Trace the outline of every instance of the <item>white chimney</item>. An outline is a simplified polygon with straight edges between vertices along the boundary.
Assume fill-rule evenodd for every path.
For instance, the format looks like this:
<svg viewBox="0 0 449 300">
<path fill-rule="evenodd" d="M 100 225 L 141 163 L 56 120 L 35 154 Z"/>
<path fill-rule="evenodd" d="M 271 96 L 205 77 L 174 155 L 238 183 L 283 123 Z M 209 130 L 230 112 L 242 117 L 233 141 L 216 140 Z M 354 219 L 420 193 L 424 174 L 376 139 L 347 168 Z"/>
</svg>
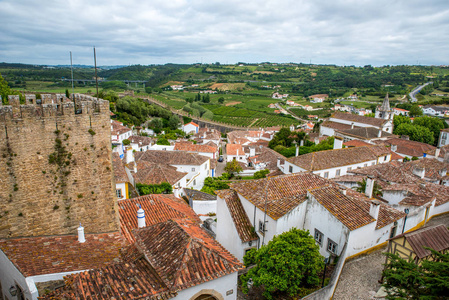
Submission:
<svg viewBox="0 0 449 300">
<path fill-rule="evenodd" d="M 377 220 L 379 215 L 380 206 L 380 202 L 376 200 L 374 200 L 370 202 L 370 209 L 369 213 L 373 218 Z"/>
<path fill-rule="evenodd" d="M 367 177 L 366 179 L 365 194 L 368 198 L 372 198 L 373 194 L 374 184 L 374 179 L 371 177 Z"/>
<path fill-rule="evenodd" d="M 314 140 L 314 142 L 316 145 L 319 144 L 319 138 L 316 137 Z"/>
<path fill-rule="evenodd" d="M 297 157 L 299 154 L 299 149 L 298 145 L 296 145 L 296 149 L 295 156 Z"/>
<path fill-rule="evenodd" d="M 439 172 L 441 177 L 442 175 L 444 178 L 447 174 L 447 169 L 445 168 L 443 170 L 442 168 Z"/>
<path fill-rule="evenodd" d="M 139 208 L 137 212 L 138 228 L 142 228 L 146 226 L 145 217 L 145 213 L 143 209 L 142 210 L 140 203 L 138 206 Z"/>
<path fill-rule="evenodd" d="M 397 150 L 397 145 L 391 145 L 391 151 L 396 152 Z"/>
<path fill-rule="evenodd" d="M 279 157 L 277 159 L 277 166 L 280 170 L 281 169 L 281 165 L 280 161 L 281 161 Z"/>
<path fill-rule="evenodd" d="M 249 148 L 250 152 L 250 157 L 254 157 L 255 155 L 255 148 L 251 147 Z"/>
<path fill-rule="evenodd" d="M 80 243 L 84 243 L 85 241 L 84 230 L 84 226 L 83 228 L 80 222 L 80 226 L 78 228 L 78 242 Z"/>
<path fill-rule="evenodd" d="M 333 149 L 342 149 L 343 147 L 343 139 L 340 137 L 334 136 L 334 144 Z"/>
<path fill-rule="evenodd" d="M 351 129 L 354 129 L 354 123 L 351 123 Z"/>
<path fill-rule="evenodd" d="M 417 166 L 416 165 L 413 169 L 413 174 L 421 178 L 422 179 L 424 179 L 425 175 L 425 169 Z"/>
<path fill-rule="evenodd" d="M 379 129 L 378 134 L 378 138 L 381 138 L 382 136 L 382 131 L 383 130 Z"/>
<path fill-rule="evenodd" d="M 126 164 L 128 164 L 132 162 L 134 162 L 134 155 L 132 147 L 127 147 L 126 150 Z"/>
<path fill-rule="evenodd" d="M 301 139 L 300 144 L 301 147 L 304 146 L 304 140 L 302 140 Z"/>
<path fill-rule="evenodd" d="M 347 195 L 347 191 L 346 187 L 340 187 L 340 189 L 343 195 Z"/>
<path fill-rule="evenodd" d="M 438 158 L 440 153 L 440 149 L 438 146 L 435 151 L 435 158 Z"/>
</svg>

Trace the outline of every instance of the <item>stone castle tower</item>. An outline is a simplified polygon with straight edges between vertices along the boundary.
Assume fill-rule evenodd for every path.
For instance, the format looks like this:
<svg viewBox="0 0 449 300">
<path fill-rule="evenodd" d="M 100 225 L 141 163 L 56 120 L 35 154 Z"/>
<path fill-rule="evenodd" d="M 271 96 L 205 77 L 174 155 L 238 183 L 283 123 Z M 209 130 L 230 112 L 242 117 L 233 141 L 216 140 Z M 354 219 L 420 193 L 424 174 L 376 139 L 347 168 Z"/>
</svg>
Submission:
<svg viewBox="0 0 449 300">
<path fill-rule="evenodd" d="M 9 96 L 9 106 L 0 106 L 0 238 L 47 235 L 74 234 L 81 221 L 87 233 L 114 231 L 118 230 L 118 214 L 111 160 L 109 101 L 76 94 L 75 103 L 63 95 L 42 95 L 42 99 L 36 100 L 35 95 L 26 95 L 26 105 L 20 105 L 18 96 Z"/>
<path fill-rule="evenodd" d="M 375 117 L 375 118 L 386 119 L 386 120 L 390 119 L 392 120 L 394 116 L 394 112 L 393 111 L 390 107 L 389 99 L 388 92 L 381 106 L 376 108 Z"/>
</svg>

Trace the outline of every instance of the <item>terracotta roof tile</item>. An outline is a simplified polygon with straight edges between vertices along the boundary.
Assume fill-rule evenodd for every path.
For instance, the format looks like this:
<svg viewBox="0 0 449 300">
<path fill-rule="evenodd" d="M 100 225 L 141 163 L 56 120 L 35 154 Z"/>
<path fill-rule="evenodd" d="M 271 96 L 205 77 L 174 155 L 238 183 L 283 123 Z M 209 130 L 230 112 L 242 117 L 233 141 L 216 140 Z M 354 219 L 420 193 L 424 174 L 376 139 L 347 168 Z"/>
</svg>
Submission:
<svg viewBox="0 0 449 300">
<path fill-rule="evenodd" d="M 373 127 L 360 127 L 362 128 L 347 129 L 341 130 L 337 130 L 337 133 L 347 136 L 349 136 L 360 139 L 367 140 L 382 138 L 389 137 L 397 137 L 397 135 L 394 135 L 390 133 L 383 131 L 381 131 L 381 137 L 377 136 L 379 135 L 379 131 L 380 129 Z"/>
<path fill-rule="evenodd" d="M 368 146 L 364 147 L 355 147 L 338 149 L 321 151 L 306 154 L 291 158 L 287 161 L 307 171 L 315 171 L 332 168 L 345 166 L 373 160 L 377 160 L 378 157 L 389 154 L 389 149 L 382 146 Z"/>
<path fill-rule="evenodd" d="M 114 172 L 115 178 L 116 183 L 124 183 L 129 182 L 129 180 L 125 170 L 125 168 L 119 155 L 117 152 L 113 152 L 112 155 L 112 164 Z"/>
<path fill-rule="evenodd" d="M 344 146 L 349 147 L 357 147 L 366 146 L 370 146 L 373 145 L 366 142 L 359 140 L 355 139 L 347 142 L 343 143 Z"/>
<path fill-rule="evenodd" d="M 334 129 L 339 130 L 351 129 L 351 125 L 330 121 L 327 120 L 327 121 L 322 122 L 320 126 L 326 127 Z M 354 126 L 355 129 L 358 126 Z"/>
<path fill-rule="evenodd" d="M 381 127 L 387 120 L 369 117 L 362 116 L 350 113 L 336 112 L 335 113 L 331 115 L 331 118 L 339 119 L 349 121 L 361 123 L 370 125 L 376 127 Z"/>
<path fill-rule="evenodd" d="M 147 161 L 137 161 L 137 173 L 132 173 L 136 183 L 153 184 L 160 184 L 163 182 L 169 182 L 172 186 L 188 174 L 188 173 L 181 172 L 177 171 L 177 168 L 169 165 L 156 163 L 152 163 Z"/>
<path fill-rule="evenodd" d="M 114 263 L 120 258 L 119 249 L 126 245 L 126 240 L 121 236 L 119 232 L 114 233 L 94 234 L 85 234 L 86 243 L 79 243 L 75 235 L 66 236 L 36 237 L 0 240 L 0 248 L 8 257 L 25 277 L 46 274 L 65 272 L 70 272 L 89 269 L 96 268 Z"/>
<path fill-rule="evenodd" d="M 266 147 L 262 147 L 261 152 L 258 156 L 250 158 L 249 159 L 253 164 L 260 163 L 264 163 L 267 165 L 266 169 L 272 170 L 276 170 L 279 168 L 277 167 L 278 157 L 280 160 L 280 164 L 281 162 L 282 166 L 287 159 L 286 157 L 271 149 Z"/>
<path fill-rule="evenodd" d="M 240 155 L 245 155 L 245 153 L 243 149 L 242 145 L 238 144 L 228 144 L 230 143 L 226 144 L 226 154 L 229 155 L 235 155 L 233 156 Z"/>
<path fill-rule="evenodd" d="M 216 146 L 212 146 L 203 144 L 204 145 L 199 144 L 195 144 L 191 142 L 177 142 L 176 144 L 175 142 L 174 150 L 177 151 L 197 152 L 210 153 L 215 153 L 219 150 Z"/>
<path fill-rule="evenodd" d="M 140 161 L 145 161 L 155 163 L 174 165 L 200 165 L 209 160 L 209 157 L 193 153 L 189 153 L 184 151 L 173 151 L 153 150 L 142 152 L 135 152 L 135 160 L 139 162 Z"/>
<path fill-rule="evenodd" d="M 392 239 L 396 239 L 404 236 L 409 243 L 416 255 L 421 259 L 431 254 L 431 252 L 424 247 L 428 247 L 440 252 L 444 250 L 449 249 L 449 231 L 446 226 L 442 224 L 437 226 L 423 228 L 397 236 Z"/>
<path fill-rule="evenodd" d="M 435 154 L 436 147 L 423 143 L 404 139 L 398 138 L 387 139 L 389 140 L 380 141 L 376 141 L 385 145 L 396 145 L 397 149 L 395 152 L 406 155 L 411 156 L 422 157 L 424 152 L 431 155 Z"/>
<path fill-rule="evenodd" d="M 376 220 L 372 218 L 363 206 L 360 201 L 358 201 L 345 195 L 336 188 L 331 186 L 326 186 L 324 187 L 319 187 L 310 191 L 314 198 L 322 205 L 351 231 L 376 221 Z"/>
<path fill-rule="evenodd" d="M 119 135 L 127 132 L 132 131 L 131 129 L 127 127 L 122 125 L 123 124 L 117 121 L 113 120 L 111 122 L 112 127 L 111 134 L 114 135 Z"/>
<path fill-rule="evenodd" d="M 238 196 L 234 190 L 226 189 L 228 190 L 223 190 L 217 191 L 217 195 L 221 198 L 224 199 L 232 218 L 240 238 L 242 242 L 247 242 L 257 240 L 258 236 L 255 232 Z"/>
<path fill-rule="evenodd" d="M 306 200 L 307 190 L 329 184 L 325 179 L 310 173 L 296 173 L 292 174 L 284 175 L 256 180 L 234 183 L 229 186 L 256 206 L 263 211 L 265 211 L 265 201 L 267 201 L 267 214 L 276 221 L 281 217 Z"/>
<path fill-rule="evenodd" d="M 144 254 L 146 259 L 154 268 L 170 291 L 174 292 L 212 280 L 237 271 L 243 268 L 242 264 L 216 241 L 209 236 L 203 229 L 193 222 L 185 219 L 186 220 L 171 220 L 134 231 L 137 248 Z"/>
<path fill-rule="evenodd" d="M 162 195 L 148 195 L 130 199 L 118 200 L 121 230 L 124 235 L 130 242 L 134 242 L 134 237 L 131 232 L 132 230 L 137 228 L 137 215 L 138 205 L 140 205 L 145 212 L 146 226 L 149 226 L 175 218 L 187 218 L 199 224 L 202 222 L 190 206 L 183 200 L 170 195 L 160 194 Z"/>
<path fill-rule="evenodd" d="M 133 144 L 137 144 L 140 146 L 144 146 L 152 144 L 154 141 L 155 140 L 151 138 L 146 136 L 138 136 L 134 135 L 132 136 L 131 136 L 127 139 Z"/>
</svg>

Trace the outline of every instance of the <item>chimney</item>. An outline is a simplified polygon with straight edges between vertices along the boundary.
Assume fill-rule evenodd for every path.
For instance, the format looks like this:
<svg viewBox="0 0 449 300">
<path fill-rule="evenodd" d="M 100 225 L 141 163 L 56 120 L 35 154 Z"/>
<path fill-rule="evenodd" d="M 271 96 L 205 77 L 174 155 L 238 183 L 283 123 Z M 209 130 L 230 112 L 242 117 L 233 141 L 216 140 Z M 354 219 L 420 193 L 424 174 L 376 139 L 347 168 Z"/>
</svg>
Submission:
<svg viewBox="0 0 449 300">
<path fill-rule="evenodd" d="M 381 138 L 382 136 L 382 131 L 383 130 L 379 129 L 378 134 L 378 138 Z"/>
<path fill-rule="evenodd" d="M 354 123 L 351 123 L 351 129 L 354 129 Z"/>
<path fill-rule="evenodd" d="M 447 174 L 447 170 L 445 167 L 443 170 L 442 168 L 439 172 L 440 176 L 445 177 Z"/>
<path fill-rule="evenodd" d="M 138 228 L 142 228 L 146 226 L 145 217 L 145 213 L 143 209 L 142 209 L 140 204 L 138 204 L 139 210 L 138 208 L 137 214 Z"/>
<path fill-rule="evenodd" d="M 377 220 L 379 215 L 380 206 L 380 202 L 377 200 L 372 200 L 374 201 L 370 201 L 370 209 L 369 213 L 373 218 Z"/>
<path fill-rule="evenodd" d="M 444 157 L 443 162 L 448 163 L 449 163 L 449 152 L 446 152 L 444 155 Z"/>
<path fill-rule="evenodd" d="M 301 147 L 304 146 L 304 140 L 302 140 L 301 139 L 300 144 Z"/>
<path fill-rule="evenodd" d="M 368 198 L 372 198 L 373 194 L 374 184 L 374 178 L 372 176 L 368 176 L 366 179 L 365 194 Z"/>
<path fill-rule="evenodd" d="M 127 147 L 126 150 L 126 164 L 128 164 L 132 162 L 134 162 L 134 155 L 132 147 Z"/>
<path fill-rule="evenodd" d="M 280 162 L 281 160 L 278 156 L 277 161 L 277 166 L 280 170 L 281 168 L 281 163 Z"/>
<path fill-rule="evenodd" d="M 250 152 L 250 157 L 254 157 L 255 155 L 255 148 L 251 147 L 249 148 Z"/>
<path fill-rule="evenodd" d="M 397 145 L 391 145 L 391 151 L 396 152 L 397 150 Z"/>
<path fill-rule="evenodd" d="M 346 187 L 340 187 L 340 189 L 343 195 L 347 195 L 347 191 Z"/>
<path fill-rule="evenodd" d="M 422 180 L 425 176 L 425 168 L 420 168 L 422 167 L 415 166 L 413 169 L 413 174 L 421 178 Z"/>
<path fill-rule="evenodd" d="M 319 138 L 316 137 L 314 140 L 314 142 L 316 145 L 319 144 Z"/>
<path fill-rule="evenodd" d="M 409 140 L 409 136 L 407 135 L 401 135 L 401 137 L 400 138 L 405 140 Z"/>
<path fill-rule="evenodd" d="M 334 136 L 334 144 L 333 149 L 342 149 L 343 147 L 343 139 L 340 137 Z"/>
<path fill-rule="evenodd" d="M 85 241 L 84 230 L 84 226 L 83 228 L 80 222 L 80 226 L 78 228 L 78 242 L 80 243 L 84 243 Z"/>
<path fill-rule="evenodd" d="M 440 154 L 440 149 L 438 146 L 435 151 L 435 158 L 438 158 Z"/>
<path fill-rule="evenodd" d="M 296 145 L 296 149 L 295 156 L 296 158 L 299 154 L 299 149 L 298 145 Z"/>
</svg>

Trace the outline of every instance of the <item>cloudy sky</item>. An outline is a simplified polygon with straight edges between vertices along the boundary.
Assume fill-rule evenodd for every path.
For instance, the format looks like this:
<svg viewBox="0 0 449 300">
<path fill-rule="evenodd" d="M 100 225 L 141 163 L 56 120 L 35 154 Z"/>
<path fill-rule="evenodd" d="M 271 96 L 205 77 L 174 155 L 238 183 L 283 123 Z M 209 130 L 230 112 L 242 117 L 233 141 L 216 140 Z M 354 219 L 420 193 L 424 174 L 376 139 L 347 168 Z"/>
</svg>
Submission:
<svg viewBox="0 0 449 300">
<path fill-rule="evenodd" d="M 111 65 L 216 62 L 226 63 L 247 62 L 295 62 L 346 65 L 383 65 L 416 64 L 432 65 L 449 64 L 449 0 L 241 0 L 73 0 L 0 0 L 0 62 L 58 65 L 70 63 L 69 51 L 73 51 L 73 64 L 93 64 L 93 46 L 97 47 L 97 65 Z"/>
</svg>

